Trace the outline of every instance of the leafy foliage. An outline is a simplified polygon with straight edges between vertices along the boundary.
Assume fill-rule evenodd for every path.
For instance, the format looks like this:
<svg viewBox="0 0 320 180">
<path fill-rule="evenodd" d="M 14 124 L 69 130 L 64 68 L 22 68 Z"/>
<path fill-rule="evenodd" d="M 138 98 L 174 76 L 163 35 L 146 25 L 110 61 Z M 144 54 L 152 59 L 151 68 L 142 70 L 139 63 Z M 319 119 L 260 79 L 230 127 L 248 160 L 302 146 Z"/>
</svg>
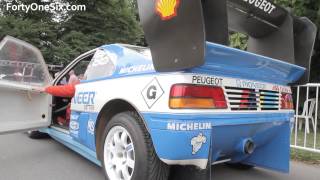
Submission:
<svg viewBox="0 0 320 180">
<path fill-rule="evenodd" d="M 231 46 L 238 49 L 245 50 L 247 49 L 247 46 L 248 36 L 244 34 L 240 33 L 232 33 L 229 38 L 231 43 Z"/>
<path fill-rule="evenodd" d="M 43 53 L 47 63 L 62 64 L 67 64 L 77 56 L 89 50 L 104 44 L 113 43 L 123 43 L 138 44 L 143 42 L 143 34 L 137 20 L 137 14 L 136 10 L 132 5 L 136 1 L 120 0 L 60 0 L 58 1 L 72 5 L 86 5 L 86 11 L 52 12 L 35 11 L 26 13 L 22 11 L 6 11 L 6 1 L 0 1 L 0 37 L 10 35 L 26 41 L 38 47 Z M 57 2 L 58 0 L 52 0 L 48 2 L 39 2 L 39 0 L 16 0 L 12 4 L 29 4 L 33 3 L 42 4 L 47 4 L 51 2 Z"/>
</svg>

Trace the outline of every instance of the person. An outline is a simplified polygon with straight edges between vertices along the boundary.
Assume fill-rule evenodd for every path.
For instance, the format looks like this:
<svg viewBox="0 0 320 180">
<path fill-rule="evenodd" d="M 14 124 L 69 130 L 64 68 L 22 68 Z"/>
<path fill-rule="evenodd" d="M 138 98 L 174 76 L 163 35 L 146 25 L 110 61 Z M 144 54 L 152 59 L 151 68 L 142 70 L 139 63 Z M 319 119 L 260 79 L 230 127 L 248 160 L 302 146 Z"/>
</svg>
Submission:
<svg viewBox="0 0 320 180">
<path fill-rule="evenodd" d="M 76 84 L 80 83 L 79 79 L 76 75 L 74 71 L 75 70 L 71 70 L 69 73 L 69 79 L 68 84 Z"/>
<path fill-rule="evenodd" d="M 80 81 L 73 70 L 72 69 L 69 73 L 69 79 L 68 84 L 64 85 L 58 85 L 50 86 L 46 87 L 44 91 L 49 94 L 53 96 L 67 98 L 73 98 L 75 94 L 76 87 L 75 86 L 80 83 Z M 65 118 L 64 118 L 60 116 L 57 119 L 57 123 L 62 126 L 69 126 L 70 119 L 71 113 L 71 104 L 69 103 L 66 109 L 66 113 Z"/>
<path fill-rule="evenodd" d="M 68 78 L 64 77 L 63 78 L 60 82 L 59 84 L 62 85 L 68 84 L 67 79 Z M 60 74 L 62 72 L 57 72 L 54 74 L 54 78 L 57 78 Z"/>
</svg>

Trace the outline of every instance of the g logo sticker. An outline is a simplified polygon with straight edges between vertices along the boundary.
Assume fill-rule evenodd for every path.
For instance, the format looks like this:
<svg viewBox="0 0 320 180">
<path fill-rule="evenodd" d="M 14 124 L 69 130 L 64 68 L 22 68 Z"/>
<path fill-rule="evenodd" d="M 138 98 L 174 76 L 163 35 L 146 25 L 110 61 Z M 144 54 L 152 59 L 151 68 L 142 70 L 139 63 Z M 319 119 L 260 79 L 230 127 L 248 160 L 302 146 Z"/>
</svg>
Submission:
<svg viewBox="0 0 320 180">
<path fill-rule="evenodd" d="M 157 89 L 156 86 L 153 85 L 149 87 L 147 91 L 147 98 L 150 99 L 156 99 L 156 95 L 157 91 L 156 93 Z"/>
<path fill-rule="evenodd" d="M 164 92 L 159 82 L 155 77 L 152 81 L 147 84 L 141 92 L 141 94 L 145 102 L 149 109 L 159 100 L 164 93 Z"/>
</svg>

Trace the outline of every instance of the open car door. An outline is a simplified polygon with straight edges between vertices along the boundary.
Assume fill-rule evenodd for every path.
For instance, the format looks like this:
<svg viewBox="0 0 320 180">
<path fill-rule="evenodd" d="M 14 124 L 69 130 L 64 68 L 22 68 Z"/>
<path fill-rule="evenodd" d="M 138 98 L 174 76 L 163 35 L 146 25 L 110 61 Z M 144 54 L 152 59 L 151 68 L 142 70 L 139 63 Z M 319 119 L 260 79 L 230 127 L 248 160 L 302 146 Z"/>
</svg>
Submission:
<svg viewBox="0 0 320 180">
<path fill-rule="evenodd" d="M 30 44 L 15 38 L 7 36 L 0 42 L 0 134 L 21 131 L 35 129 L 49 126 L 51 122 L 51 106 L 50 108 L 51 100 L 51 96 L 44 93 L 42 91 L 52 80 L 40 51 Z"/>
</svg>

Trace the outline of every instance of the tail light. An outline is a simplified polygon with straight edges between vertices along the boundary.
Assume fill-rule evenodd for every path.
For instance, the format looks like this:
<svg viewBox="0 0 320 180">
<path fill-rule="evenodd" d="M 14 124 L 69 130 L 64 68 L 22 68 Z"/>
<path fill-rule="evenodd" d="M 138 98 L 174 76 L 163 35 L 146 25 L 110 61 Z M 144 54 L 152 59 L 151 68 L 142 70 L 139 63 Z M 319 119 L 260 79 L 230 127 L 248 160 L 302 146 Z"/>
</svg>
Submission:
<svg viewBox="0 0 320 180">
<path fill-rule="evenodd" d="M 227 105 L 223 89 L 221 87 L 207 86 L 194 85 L 184 84 L 178 84 L 172 86 L 170 93 L 169 107 L 173 109 L 226 109 Z"/>
<path fill-rule="evenodd" d="M 282 93 L 281 96 L 281 109 L 292 109 L 294 108 L 292 95 L 287 93 Z"/>
</svg>

